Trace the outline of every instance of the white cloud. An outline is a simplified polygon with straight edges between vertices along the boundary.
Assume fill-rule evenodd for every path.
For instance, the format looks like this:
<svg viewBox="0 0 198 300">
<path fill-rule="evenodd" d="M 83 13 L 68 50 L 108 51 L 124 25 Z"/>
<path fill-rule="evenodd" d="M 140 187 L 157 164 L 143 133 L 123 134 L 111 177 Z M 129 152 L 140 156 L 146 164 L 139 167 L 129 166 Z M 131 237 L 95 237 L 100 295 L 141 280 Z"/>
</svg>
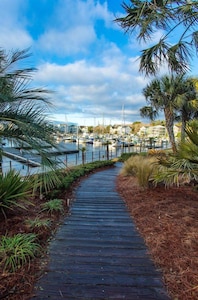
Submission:
<svg viewBox="0 0 198 300">
<path fill-rule="evenodd" d="M 38 39 L 38 46 L 44 51 L 55 53 L 62 56 L 73 55 L 77 53 L 85 53 L 90 51 L 89 46 L 96 42 L 101 43 L 99 38 L 97 42 L 97 36 L 95 28 L 95 24 L 98 20 L 102 20 L 107 27 L 112 27 L 112 23 L 113 15 L 108 11 L 106 1 L 103 5 L 98 2 L 96 4 L 94 0 L 83 1 L 75 0 L 75 6 L 73 0 L 69 0 L 67 1 L 61 1 L 57 2 L 57 7 L 53 17 L 53 22 L 48 23 L 45 30 Z M 54 22 L 56 23 L 56 27 L 54 26 Z"/>
<path fill-rule="evenodd" d="M 77 27 L 70 28 L 66 31 L 62 32 L 60 32 L 54 29 L 50 30 L 39 38 L 38 43 L 38 47 L 40 47 L 44 53 L 45 50 L 46 51 L 58 54 L 58 55 L 62 56 L 74 54 L 79 52 L 83 52 L 86 53 L 90 44 L 92 44 L 96 39 L 96 35 L 92 27 L 90 26 L 75 26 Z"/>
<path fill-rule="evenodd" d="M 31 36 L 25 28 L 26 20 L 26 18 L 21 15 L 21 11 L 23 11 L 24 4 L 24 0 L 14 0 L 16 1 L 8 0 L 1 0 L 0 3 L 0 39 L 1 43 L 0 46 L 3 48 L 7 50 L 14 49 L 21 49 L 29 47 L 33 44 L 33 40 Z M 19 15 L 21 16 L 19 19 Z"/>
<path fill-rule="evenodd" d="M 122 108 L 124 104 L 126 121 L 131 122 L 139 118 L 139 106 L 144 106 L 144 99 L 141 92 L 148 80 L 141 76 L 138 72 L 139 65 L 137 53 L 133 53 L 128 44 L 124 49 L 121 42 L 117 43 L 115 36 L 118 32 L 120 38 L 120 28 L 113 21 L 115 17 L 108 7 L 108 1 L 83 0 L 58 0 L 50 2 L 51 11 L 42 18 L 42 12 L 48 9 L 48 0 L 34 0 L 34 10 L 31 12 L 31 1 L 23 0 L 0 0 L 0 23 L 1 27 L 0 38 L 2 42 L 2 46 L 6 45 L 6 49 L 17 48 L 23 49 L 32 45 L 35 62 L 38 70 L 34 77 L 34 83 L 38 86 L 43 86 L 56 91 L 52 96 L 55 114 L 67 114 L 69 119 L 75 116 L 80 123 L 84 118 L 92 120 L 104 117 L 115 122 L 122 119 Z M 39 2 L 42 9 L 35 9 Z M 30 16 L 29 20 L 26 14 L 26 8 Z M 1 12 L 4 6 L 5 12 Z M 124 39 L 126 44 L 128 39 Z"/>
<path fill-rule="evenodd" d="M 1 46 L 2 47 L 7 50 L 16 49 L 24 49 L 30 47 L 33 43 L 33 41 L 29 34 L 24 30 L 19 28 L 20 29 L 15 29 L 15 31 L 13 31 L 12 27 L 10 28 L 6 27 L 8 28 L 3 28 L 0 30 L 0 34 Z"/>
<path fill-rule="evenodd" d="M 54 101 L 56 103 L 57 109 L 56 113 L 64 111 L 66 113 L 71 115 L 76 112 L 83 114 L 90 117 L 100 117 L 104 114 L 113 120 L 121 118 L 121 110 L 123 103 L 127 110 L 126 117 L 127 122 L 132 122 L 134 117 L 139 116 L 139 107 L 145 105 L 145 100 L 141 92 L 148 80 L 140 75 L 138 72 L 137 67 L 131 67 L 131 61 L 137 60 L 134 58 L 127 58 L 119 51 L 115 51 L 113 46 L 112 55 L 110 49 L 101 54 L 101 61 L 91 62 L 85 60 L 77 61 L 60 66 L 61 65 L 47 63 L 40 66 L 36 78 L 37 82 L 42 82 L 46 85 L 54 85 L 54 87 L 57 92 Z M 118 55 L 116 61 L 116 53 Z"/>
</svg>

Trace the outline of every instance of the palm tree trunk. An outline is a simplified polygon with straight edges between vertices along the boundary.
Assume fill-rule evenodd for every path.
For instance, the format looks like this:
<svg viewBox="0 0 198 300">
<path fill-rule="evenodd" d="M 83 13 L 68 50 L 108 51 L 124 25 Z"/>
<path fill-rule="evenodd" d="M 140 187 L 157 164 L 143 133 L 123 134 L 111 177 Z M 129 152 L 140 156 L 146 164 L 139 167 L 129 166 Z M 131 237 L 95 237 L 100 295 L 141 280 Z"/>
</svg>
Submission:
<svg viewBox="0 0 198 300">
<path fill-rule="evenodd" d="M 169 138 L 173 152 L 174 153 L 178 152 L 177 151 L 177 149 L 175 139 L 173 127 L 174 127 L 174 116 L 172 110 L 168 107 L 169 108 L 165 108 L 164 111 L 165 118 L 167 131 L 169 136 Z"/>
<path fill-rule="evenodd" d="M 183 111 L 182 115 L 182 119 L 181 130 L 181 141 L 184 141 L 185 139 L 185 131 L 187 118 L 185 113 Z"/>
</svg>

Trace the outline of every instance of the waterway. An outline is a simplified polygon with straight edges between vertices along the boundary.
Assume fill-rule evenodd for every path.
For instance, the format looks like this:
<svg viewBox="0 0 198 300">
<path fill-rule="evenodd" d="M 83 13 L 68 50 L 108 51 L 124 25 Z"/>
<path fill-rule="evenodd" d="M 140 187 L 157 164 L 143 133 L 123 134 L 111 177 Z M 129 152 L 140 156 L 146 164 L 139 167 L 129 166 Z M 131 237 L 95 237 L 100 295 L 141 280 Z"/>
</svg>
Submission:
<svg viewBox="0 0 198 300">
<path fill-rule="evenodd" d="M 109 144 L 108 149 L 106 145 L 81 144 L 73 143 L 68 143 L 68 142 L 61 145 L 63 147 L 64 145 L 65 150 L 70 151 L 79 151 L 76 153 L 72 153 L 60 155 L 52 156 L 53 159 L 57 161 L 58 168 L 65 168 L 74 166 L 82 164 L 83 158 L 84 154 L 84 163 L 92 162 L 94 161 L 111 159 L 120 156 L 124 152 L 132 152 L 135 150 L 134 147 L 111 147 Z M 39 173 L 44 171 L 41 167 L 34 167 L 28 164 L 28 159 L 34 161 L 34 157 L 31 157 L 30 153 L 23 151 L 22 150 L 20 154 L 23 159 L 27 159 L 27 163 L 20 162 L 4 156 L 2 166 L 3 172 L 4 174 L 10 170 L 10 169 L 14 169 L 18 171 L 23 177 L 29 174 L 34 174 Z M 81 151 L 84 149 L 85 147 L 85 151 Z"/>
</svg>

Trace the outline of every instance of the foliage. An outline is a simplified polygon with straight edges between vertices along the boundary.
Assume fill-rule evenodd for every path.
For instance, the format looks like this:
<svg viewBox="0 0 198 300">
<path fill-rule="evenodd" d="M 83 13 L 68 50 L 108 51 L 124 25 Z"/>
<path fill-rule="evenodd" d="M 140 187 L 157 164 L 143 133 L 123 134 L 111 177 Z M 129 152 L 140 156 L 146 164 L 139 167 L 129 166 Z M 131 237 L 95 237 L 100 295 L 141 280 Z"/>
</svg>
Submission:
<svg viewBox="0 0 198 300">
<path fill-rule="evenodd" d="M 136 152 L 129 152 L 131 153 L 127 152 L 129 153 L 122 153 L 120 157 L 119 158 L 120 163 L 121 162 L 125 162 L 127 160 L 132 156 L 135 156 L 139 154 Z"/>
<path fill-rule="evenodd" d="M 51 220 L 49 219 L 41 219 L 38 217 L 34 219 L 30 219 L 26 220 L 26 224 L 29 228 L 33 230 L 35 229 L 46 228 L 44 229 L 50 228 L 51 224 Z"/>
<path fill-rule="evenodd" d="M 159 149 L 149 149 L 148 152 L 148 156 L 154 156 L 158 158 L 165 157 L 167 156 L 167 151 Z"/>
<path fill-rule="evenodd" d="M 61 199 L 54 199 L 50 200 L 46 202 L 41 205 L 42 209 L 42 211 L 46 211 L 49 214 L 59 213 L 63 212 L 64 208 L 63 204 L 63 200 Z"/>
<path fill-rule="evenodd" d="M 49 98 L 50 91 L 40 88 L 35 88 L 29 87 L 32 75 L 35 70 L 34 68 L 25 68 L 17 69 L 17 65 L 22 61 L 30 56 L 28 50 L 14 51 L 10 54 L 7 54 L 4 50 L 0 50 L 0 107 L 1 116 L 0 117 L 0 121 L 2 125 L 1 136 L 17 142 L 22 146 L 29 146 L 29 148 L 37 150 L 40 153 L 46 158 L 44 144 L 54 145 L 52 136 L 53 130 L 52 126 L 46 121 L 46 110 L 50 103 Z"/>
<path fill-rule="evenodd" d="M 174 185 L 179 186 L 184 184 L 189 183 L 193 180 L 197 182 L 198 180 L 198 169 L 197 165 L 184 158 L 180 158 L 176 156 L 172 156 L 174 157 L 169 157 L 165 160 L 163 160 L 159 161 L 160 167 L 159 165 L 158 173 L 155 173 L 153 177 L 153 183 L 157 185 L 157 184 L 162 183 L 167 187 L 174 186 Z"/>
<path fill-rule="evenodd" d="M 49 156 L 48 149 L 50 146 L 56 147 L 55 141 L 53 136 L 54 130 L 52 126 L 47 119 L 47 112 L 49 113 L 50 105 L 51 107 L 50 98 L 53 92 L 46 89 L 34 87 L 32 87 L 32 78 L 36 68 L 28 67 L 24 67 L 23 61 L 30 56 L 29 49 L 7 52 L 0 48 L 0 126 L 1 124 L 0 139 L 5 138 L 12 142 L 17 147 L 24 148 L 29 152 L 35 152 L 39 154 L 41 158 L 41 164 L 44 169 L 46 168 L 54 170 L 56 166 L 54 160 Z M 49 179 L 45 179 L 45 175 L 42 176 L 43 182 L 42 186 L 46 187 L 46 182 L 49 183 Z M 53 182 L 56 181 L 54 177 Z"/>
<path fill-rule="evenodd" d="M 75 167 L 59 170 L 56 173 L 57 179 L 58 177 L 57 183 L 55 186 L 56 190 L 58 190 L 69 189 L 74 182 L 79 178 L 84 175 L 89 173 L 98 168 L 104 167 L 106 166 L 110 166 L 114 165 L 114 162 L 109 160 L 106 161 L 97 161 L 89 163 L 83 165 L 79 165 Z M 52 195 L 54 190 L 51 191 L 46 194 L 51 195 Z"/>
<path fill-rule="evenodd" d="M 138 155 L 134 156 L 131 156 L 127 161 L 126 160 L 123 167 L 121 171 L 121 174 L 125 176 L 133 176 L 137 178 L 138 182 L 141 187 L 146 188 L 149 186 L 149 182 L 153 177 L 153 176 L 157 169 L 157 159 L 154 157 L 146 157 Z"/>
<path fill-rule="evenodd" d="M 150 44 L 156 37 L 155 33 L 162 31 L 161 37 L 160 37 L 158 42 L 150 47 L 142 51 L 140 59 L 140 70 L 145 72 L 148 75 L 155 75 L 159 70 L 162 64 L 167 63 L 170 70 L 179 73 L 186 72 L 189 68 L 190 63 L 189 63 L 193 56 L 193 50 L 197 51 L 198 45 L 198 32 L 196 29 L 198 22 L 198 5 L 197 1 L 189 1 L 185 0 L 179 1 L 169 1 L 155 0 L 149 1 L 135 0 L 131 0 L 129 5 L 123 0 L 122 6 L 125 11 L 126 15 L 116 18 L 115 22 L 119 23 L 122 28 L 127 32 L 133 33 L 137 33 L 137 41 L 147 43 L 149 40 Z M 169 43 L 170 36 L 174 36 L 175 43 Z"/>
<path fill-rule="evenodd" d="M 47 170 L 44 170 L 44 172 L 31 176 L 32 179 L 34 183 L 34 192 L 39 191 L 40 195 L 47 193 L 54 188 L 60 184 L 61 180 L 60 176 L 60 172 L 55 170 L 51 171 Z"/>
<path fill-rule="evenodd" d="M 33 185 L 32 187 L 32 183 L 28 178 L 21 178 L 20 174 L 13 170 L 11 170 L 3 176 L 4 175 L 0 174 L 0 209 L 5 215 L 5 210 L 8 209 L 12 209 L 17 206 L 20 207 L 25 208 L 25 203 L 27 203 L 27 198 L 31 196 Z"/>
<path fill-rule="evenodd" d="M 160 157 L 159 162 L 160 168 L 159 173 L 154 175 L 154 181 L 157 185 L 159 182 L 163 182 L 167 186 L 177 185 L 178 186 L 184 184 L 189 183 L 193 181 L 198 183 L 198 125 L 197 121 L 193 121 L 188 124 L 186 131 L 188 137 L 186 140 L 182 140 L 178 147 L 178 152 L 174 155 L 170 155 L 165 158 Z"/>
<path fill-rule="evenodd" d="M 182 75 L 170 75 L 172 76 L 165 75 L 160 78 L 155 78 L 144 88 L 143 93 L 149 106 L 146 106 L 140 109 L 141 116 L 149 118 L 153 121 L 159 112 L 163 111 L 165 117 L 166 125 L 167 130 L 172 147 L 173 152 L 177 151 L 173 127 L 176 116 L 177 114 L 182 121 L 182 127 L 184 132 L 187 120 L 188 121 L 197 114 L 198 100 L 196 94 L 195 83 L 194 85 L 195 79 L 185 77 L 183 73 Z"/>
<path fill-rule="evenodd" d="M 35 243 L 36 238 L 36 234 L 20 234 L 20 233 L 11 237 L 7 236 L 2 236 L 0 242 L 0 263 L 3 267 L 5 271 L 10 272 L 14 272 L 19 268 L 28 263 L 30 263 L 30 260 L 36 256 L 41 250 L 39 244 Z"/>
</svg>

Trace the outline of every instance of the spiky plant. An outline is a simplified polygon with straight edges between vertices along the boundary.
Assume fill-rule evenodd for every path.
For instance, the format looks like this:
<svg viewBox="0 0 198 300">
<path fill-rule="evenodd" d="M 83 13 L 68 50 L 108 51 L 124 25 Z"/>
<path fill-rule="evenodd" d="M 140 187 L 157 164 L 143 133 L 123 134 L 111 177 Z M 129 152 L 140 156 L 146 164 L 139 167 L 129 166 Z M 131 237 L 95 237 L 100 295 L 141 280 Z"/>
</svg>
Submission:
<svg viewBox="0 0 198 300">
<path fill-rule="evenodd" d="M 187 136 L 186 140 L 181 142 L 178 146 L 178 152 L 174 155 L 170 155 L 165 158 L 160 158 L 159 160 L 160 168 L 160 172 L 154 176 L 154 181 L 157 185 L 157 183 L 162 182 L 167 186 L 177 185 L 178 186 L 185 183 L 189 183 L 193 181 L 198 183 L 198 125 L 197 120 L 189 123 L 186 129 Z"/>
<path fill-rule="evenodd" d="M 13 170 L 11 170 L 3 176 L 4 175 L 0 174 L 0 209 L 3 213 L 5 217 L 6 215 L 6 211 L 9 209 L 13 209 L 18 206 L 18 207 L 25 208 L 25 204 L 30 203 L 27 199 L 31 196 L 33 187 L 32 183 L 29 179 L 28 177 L 24 178 L 21 177 L 19 173 Z"/>
</svg>

